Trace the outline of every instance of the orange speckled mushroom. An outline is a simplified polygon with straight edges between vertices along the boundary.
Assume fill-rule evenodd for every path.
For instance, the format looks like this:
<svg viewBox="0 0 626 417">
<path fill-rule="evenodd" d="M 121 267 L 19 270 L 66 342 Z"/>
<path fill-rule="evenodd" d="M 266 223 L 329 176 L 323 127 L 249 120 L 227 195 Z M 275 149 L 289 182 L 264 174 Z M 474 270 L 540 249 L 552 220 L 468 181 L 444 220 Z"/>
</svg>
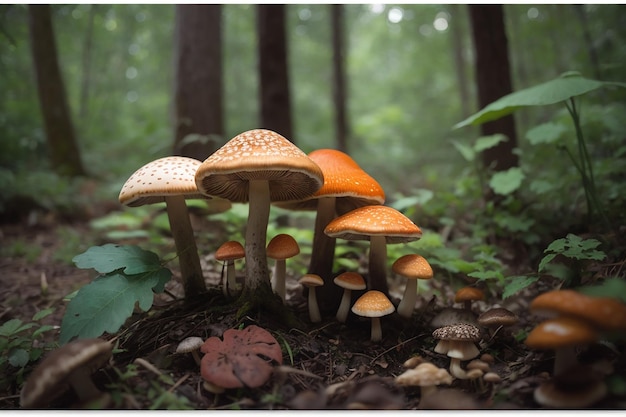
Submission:
<svg viewBox="0 0 626 417">
<path fill-rule="evenodd" d="M 352 308 L 353 313 L 363 317 L 367 317 L 371 318 L 371 334 L 370 341 L 377 342 L 382 339 L 382 329 L 380 321 L 380 317 L 393 313 L 395 311 L 395 307 L 384 293 L 376 290 L 370 290 L 357 299 Z"/>
<path fill-rule="evenodd" d="M 410 318 L 413 312 L 415 303 L 417 298 L 418 286 L 418 279 L 422 279 L 427 280 L 433 278 L 433 272 L 432 268 L 428 262 L 423 256 L 416 254 L 407 254 L 397 259 L 392 266 L 393 272 L 408 278 L 403 297 L 397 309 L 398 314 L 406 318 Z"/>
</svg>

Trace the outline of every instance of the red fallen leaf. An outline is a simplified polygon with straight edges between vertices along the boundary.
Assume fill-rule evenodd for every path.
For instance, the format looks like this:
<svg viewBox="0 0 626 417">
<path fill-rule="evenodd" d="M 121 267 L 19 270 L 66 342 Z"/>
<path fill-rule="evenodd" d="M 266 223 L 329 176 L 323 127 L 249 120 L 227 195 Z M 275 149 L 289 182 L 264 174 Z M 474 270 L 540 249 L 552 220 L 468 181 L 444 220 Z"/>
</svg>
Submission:
<svg viewBox="0 0 626 417">
<path fill-rule="evenodd" d="M 251 325 L 242 330 L 230 329 L 226 330 L 223 335 L 223 341 L 217 337 L 209 337 L 200 348 L 204 355 L 201 361 L 201 376 L 207 381 L 223 388 L 258 387 L 264 384 L 270 377 L 273 369 L 272 362 L 282 365 L 282 352 L 277 341 L 268 331 L 255 325 Z"/>
</svg>

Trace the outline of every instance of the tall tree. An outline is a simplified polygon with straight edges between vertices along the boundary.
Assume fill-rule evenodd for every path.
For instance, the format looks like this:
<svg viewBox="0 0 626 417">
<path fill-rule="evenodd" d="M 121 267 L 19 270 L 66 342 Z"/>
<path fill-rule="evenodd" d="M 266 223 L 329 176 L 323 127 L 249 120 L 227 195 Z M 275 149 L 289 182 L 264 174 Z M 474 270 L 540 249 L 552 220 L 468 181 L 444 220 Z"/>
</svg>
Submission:
<svg viewBox="0 0 626 417">
<path fill-rule="evenodd" d="M 476 60 L 475 67 L 475 72 L 478 94 L 479 107 L 483 108 L 490 103 L 512 92 L 512 86 L 508 53 L 508 45 L 504 22 L 503 5 L 484 5 L 468 5 L 469 9 Z M 481 132 L 484 136 L 500 133 L 508 136 L 508 141 L 501 142 L 496 146 L 483 152 L 483 164 L 497 171 L 507 170 L 518 165 L 518 157 L 513 151 L 517 145 L 517 139 L 513 114 L 481 125 Z"/>
<path fill-rule="evenodd" d="M 349 131 L 346 104 L 346 81 L 344 65 L 345 61 L 344 50 L 345 50 L 344 29 L 344 20 L 343 5 L 339 4 L 331 4 L 331 11 L 332 40 L 333 60 L 333 95 L 335 110 L 335 119 L 336 143 L 337 149 L 347 153 L 348 149 L 347 139 Z"/>
<path fill-rule="evenodd" d="M 288 57 L 286 34 L 286 4 L 257 5 L 257 27 L 259 47 L 259 67 L 261 127 L 276 131 L 294 143 L 291 109 L 291 101 L 289 84 Z"/>
<path fill-rule="evenodd" d="M 39 102 L 44 121 L 44 125 L 51 164 L 54 170 L 60 174 L 70 176 L 76 176 L 85 175 L 86 171 L 83 166 L 67 99 L 65 88 L 58 61 L 56 44 L 50 6 L 41 4 L 28 6 L 30 41 L 34 65 Z"/>
<path fill-rule="evenodd" d="M 221 15 L 222 6 L 218 4 L 185 5 L 176 5 L 175 99 L 176 123 L 174 153 L 202 160 L 215 151 L 224 140 L 222 48 Z"/>
<path fill-rule="evenodd" d="M 466 43 L 463 29 L 460 25 L 461 20 L 461 16 L 465 17 L 461 10 L 461 6 L 457 4 L 451 4 L 448 6 L 451 16 L 450 30 L 453 53 L 454 65 L 454 69 L 458 85 L 461 104 L 462 117 L 466 117 L 470 115 L 470 99 L 469 78 L 467 72 L 467 64 L 464 56 Z"/>
</svg>

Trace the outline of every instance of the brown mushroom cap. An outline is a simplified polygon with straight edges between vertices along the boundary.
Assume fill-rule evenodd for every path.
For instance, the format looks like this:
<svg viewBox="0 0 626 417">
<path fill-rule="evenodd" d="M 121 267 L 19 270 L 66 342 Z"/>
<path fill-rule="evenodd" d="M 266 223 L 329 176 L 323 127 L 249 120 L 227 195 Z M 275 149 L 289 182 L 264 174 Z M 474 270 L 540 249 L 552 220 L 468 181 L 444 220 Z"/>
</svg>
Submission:
<svg viewBox="0 0 626 417">
<path fill-rule="evenodd" d="M 105 363 L 111 357 L 113 345 L 106 341 L 96 338 L 74 340 L 52 352 L 42 361 L 38 365 L 29 376 L 20 393 L 20 403 L 23 408 L 41 408 L 46 406 L 57 398 L 67 390 L 69 386 L 73 384 L 72 379 L 79 376 L 89 376 Z M 89 384 L 93 385 L 90 379 Z"/>
<path fill-rule="evenodd" d="M 244 248 L 242 244 L 236 241 L 227 241 L 219 247 L 215 253 L 215 259 L 221 261 L 237 260 L 245 257 L 245 252 Z"/>
<path fill-rule="evenodd" d="M 519 320 L 517 316 L 512 312 L 507 309 L 500 307 L 495 307 L 497 308 L 492 308 L 479 315 L 478 320 L 478 325 L 489 328 L 493 328 L 501 326 L 511 326 L 516 324 Z"/>
<path fill-rule="evenodd" d="M 324 285 L 324 281 L 323 280 L 319 275 L 313 274 L 304 274 L 298 281 L 301 285 L 309 287 L 316 287 Z"/>
<path fill-rule="evenodd" d="M 345 289 L 352 290 L 363 290 L 367 287 L 364 279 L 361 274 L 354 272 L 347 271 L 341 274 L 334 278 L 333 282 L 340 287 Z"/>
<path fill-rule="evenodd" d="M 433 272 L 432 268 L 428 262 L 423 256 L 416 254 L 407 254 L 397 259 L 392 266 L 392 270 L 396 273 L 410 279 L 431 279 L 433 276 Z"/>
<path fill-rule="evenodd" d="M 574 408 L 576 409 L 589 407 L 600 400 L 605 397 L 608 391 L 606 384 L 602 380 L 598 381 L 593 381 L 581 388 L 570 390 L 563 389 L 557 386 L 557 382 L 554 379 L 544 382 L 535 389 L 533 395 L 536 402 L 546 407 L 559 408 Z"/>
<path fill-rule="evenodd" d="M 270 240 L 266 250 L 267 256 L 273 259 L 278 260 L 284 260 L 300 254 L 300 249 L 298 244 L 293 237 L 287 234 L 278 234 Z"/>
<path fill-rule="evenodd" d="M 384 293 L 376 290 L 369 290 L 356 300 L 352 308 L 353 313 L 363 317 L 381 317 L 392 313 L 396 310 L 394 306 Z"/>
<path fill-rule="evenodd" d="M 462 303 L 466 301 L 475 301 L 484 300 L 484 292 L 476 287 L 463 287 L 456 292 L 455 297 L 455 303 Z"/>
<path fill-rule="evenodd" d="M 525 341 L 526 345 L 534 349 L 557 349 L 563 347 L 590 343 L 598 339 L 598 333 L 588 324 L 583 321 L 570 317 L 563 316 L 544 321 L 534 328 L 528 335 Z"/>
</svg>

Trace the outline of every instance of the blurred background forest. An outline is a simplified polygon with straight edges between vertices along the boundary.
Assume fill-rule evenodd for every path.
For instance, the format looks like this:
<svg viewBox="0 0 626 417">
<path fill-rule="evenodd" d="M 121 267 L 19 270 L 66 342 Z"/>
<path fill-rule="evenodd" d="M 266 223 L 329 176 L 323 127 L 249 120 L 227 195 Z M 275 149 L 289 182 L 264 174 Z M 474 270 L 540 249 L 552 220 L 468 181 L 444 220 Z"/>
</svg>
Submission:
<svg viewBox="0 0 626 417">
<path fill-rule="evenodd" d="M 98 182 L 89 190 L 82 175 L 64 175 L 51 161 L 38 95 L 29 28 L 28 5 L 0 5 L 0 171 L 0 210 L 7 221 L 39 208 L 70 214 L 75 204 L 115 201 L 122 184 L 135 169 L 156 158 L 178 152 L 184 144 L 203 143 L 213 150 L 244 130 L 265 126 L 262 108 L 259 62 L 263 62 L 263 45 L 259 45 L 258 5 L 234 4 L 214 6 L 208 14 L 217 20 L 199 24 L 205 34 L 193 34 L 193 17 L 173 5 L 56 5 L 50 7 L 58 63 L 84 173 Z M 287 104 L 290 114 L 286 132 L 276 128 L 307 153 L 317 148 L 342 148 L 383 185 L 389 203 L 398 202 L 402 209 L 418 207 L 440 223 L 451 225 L 459 213 L 484 211 L 485 178 L 489 168 L 478 165 L 476 141 L 482 135 L 478 126 L 453 129 L 454 125 L 479 110 L 475 50 L 469 5 L 356 5 L 294 4 L 283 7 L 284 36 L 288 75 Z M 626 14 L 622 5 L 550 5 L 508 4 L 502 7 L 513 92 L 548 81 L 567 71 L 576 71 L 593 80 L 624 81 L 626 49 Z M 523 109 L 514 114 L 516 136 L 515 149 L 522 174 L 515 201 L 507 203 L 507 218 L 493 220 L 502 232 L 523 234 L 540 226 L 537 213 L 550 213 L 544 223 L 557 226 L 556 235 L 580 224 L 585 202 L 578 172 L 567 157 L 563 146 L 575 146 L 575 134 L 565 106 L 555 105 Z M 582 121 L 592 156 L 600 194 L 613 208 L 613 219 L 622 221 L 626 89 L 602 89 L 580 97 Z M 213 76 L 222 89 L 216 103 L 207 96 L 193 110 L 181 108 L 181 78 L 194 76 L 186 84 L 201 92 L 203 79 Z M 214 131 L 185 131 L 185 112 L 205 112 Z M 337 123 L 336 62 L 341 63 L 344 77 L 345 118 Z M 203 60 L 181 64 L 181 52 L 198 50 L 221 57 L 206 67 Z M 526 133 L 549 121 L 558 140 L 529 140 Z M 417 222 L 428 226 L 426 218 L 418 217 Z M 333 58 L 339 44 L 340 59 Z M 556 215 L 562 223 L 553 225 Z"/>
</svg>

